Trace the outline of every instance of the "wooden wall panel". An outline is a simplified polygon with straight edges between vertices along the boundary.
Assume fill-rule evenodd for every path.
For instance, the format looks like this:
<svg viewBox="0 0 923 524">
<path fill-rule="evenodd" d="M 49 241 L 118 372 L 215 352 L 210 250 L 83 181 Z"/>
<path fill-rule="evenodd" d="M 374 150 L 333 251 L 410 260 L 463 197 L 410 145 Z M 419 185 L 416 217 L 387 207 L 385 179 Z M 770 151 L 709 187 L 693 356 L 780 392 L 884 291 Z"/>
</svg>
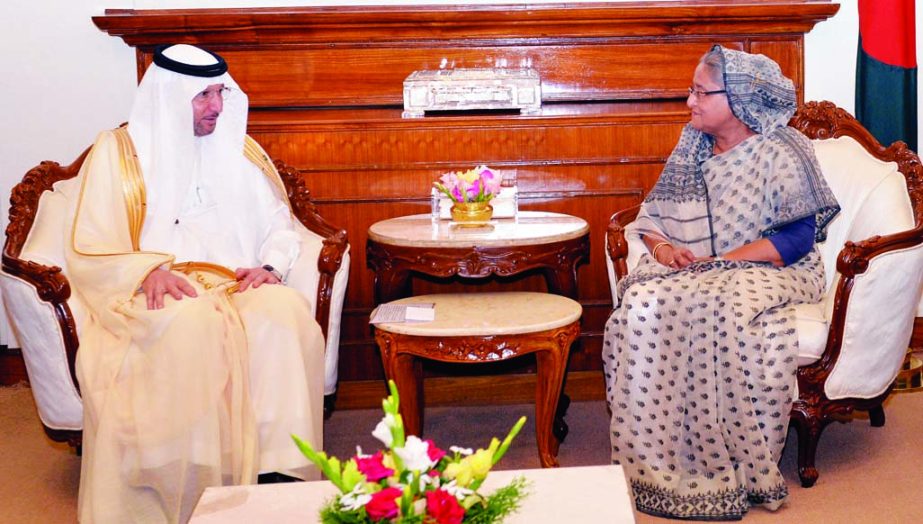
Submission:
<svg viewBox="0 0 923 524">
<path fill-rule="evenodd" d="M 804 82 L 803 45 L 803 39 L 799 38 L 768 40 L 756 40 L 750 43 L 749 52 L 763 54 L 771 58 L 779 63 L 784 74 L 793 80 L 796 86 L 803 86 Z M 803 102 L 803 90 L 799 88 L 798 97 L 799 103 Z"/>
<path fill-rule="evenodd" d="M 736 49 L 744 49 L 743 40 L 723 40 L 718 42 L 708 39 L 694 42 L 613 43 L 607 40 L 569 45 L 512 45 L 461 47 L 408 48 L 398 47 L 358 47 L 271 49 L 258 57 L 248 51 L 215 49 L 234 65 L 234 78 L 243 78 L 240 84 L 250 97 L 251 107 L 328 106 L 354 106 L 358 104 L 374 106 L 402 104 L 402 81 L 414 70 L 447 67 L 491 67 L 500 62 L 512 67 L 528 64 L 539 72 L 542 79 L 543 102 L 666 98 L 683 96 L 699 57 L 715 42 Z M 653 85 L 648 81 L 652 76 L 663 80 Z"/>
<path fill-rule="evenodd" d="M 591 260 L 578 268 L 579 299 L 584 308 L 580 340 L 573 348 L 569 368 L 579 395 L 601 395 L 601 334 L 612 305 L 605 270 L 604 229 L 612 212 L 639 203 L 655 181 L 689 115 L 684 96 L 699 56 L 714 42 L 774 57 L 803 92 L 803 34 L 839 9 L 827 0 L 691 0 L 679 2 L 535 5 L 224 9 L 139 11 L 114 9 L 93 20 L 100 28 L 138 48 L 138 72 L 144 71 L 156 44 L 182 42 L 203 45 L 222 54 L 251 101 L 249 133 L 273 156 L 300 170 L 324 217 L 347 230 L 353 254 L 340 343 L 341 404 L 353 407 L 375 405 L 380 397 L 383 372 L 367 321 L 374 304 L 371 274 L 365 259 L 366 230 L 377 220 L 429 211 L 429 186 L 441 173 L 480 164 L 517 171 L 522 209 L 556 211 L 584 217 L 591 227 Z M 460 113 L 413 119 L 401 119 L 402 80 L 413 70 L 440 68 L 444 58 L 447 66 L 464 67 L 530 63 L 542 77 L 543 105 L 540 115 L 500 113 Z M 527 358 L 490 368 L 429 365 L 424 369 L 441 384 L 427 401 L 458 401 L 458 384 L 498 385 L 502 373 L 531 373 L 535 361 Z M 510 279 L 487 278 L 482 281 L 413 279 L 414 292 L 509 289 L 545 290 L 543 278 L 528 274 Z M 511 379 L 522 387 L 529 379 Z"/>
</svg>

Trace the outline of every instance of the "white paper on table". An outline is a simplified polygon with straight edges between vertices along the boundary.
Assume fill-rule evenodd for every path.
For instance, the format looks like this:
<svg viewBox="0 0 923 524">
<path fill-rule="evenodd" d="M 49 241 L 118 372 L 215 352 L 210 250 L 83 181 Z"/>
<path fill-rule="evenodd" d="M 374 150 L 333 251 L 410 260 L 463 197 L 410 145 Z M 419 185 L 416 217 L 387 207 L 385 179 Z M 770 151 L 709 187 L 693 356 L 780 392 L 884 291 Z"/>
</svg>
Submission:
<svg viewBox="0 0 923 524">
<path fill-rule="evenodd" d="M 433 321 L 435 318 L 435 303 L 415 303 L 413 304 L 382 304 L 377 307 L 373 313 L 370 320 L 370 324 L 389 323 L 422 322 Z"/>
</svg>

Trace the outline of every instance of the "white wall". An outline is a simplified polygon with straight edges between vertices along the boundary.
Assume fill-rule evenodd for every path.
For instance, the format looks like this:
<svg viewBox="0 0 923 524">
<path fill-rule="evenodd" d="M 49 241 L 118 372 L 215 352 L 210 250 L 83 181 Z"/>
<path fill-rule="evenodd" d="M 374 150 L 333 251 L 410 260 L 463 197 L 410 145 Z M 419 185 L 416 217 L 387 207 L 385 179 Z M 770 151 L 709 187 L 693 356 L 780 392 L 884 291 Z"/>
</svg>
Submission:
<svg viewBox="0 0 923 524">
<path fill-rule="evenodd" d="M 5 230 L 9 191 L 28 169 L 47 159 L 68 163 L 91 142 L 98 131 L 116 126 L 127 118 L 136 81 L 134 53 L 121 39 L 110 37 L 96 28 L 90 18 L 103 12 L 105 8 L 135 8 L 139 9 L 203 7 L 357 5 L 380 4 L 477 4 L 496 3 L 489 0 L 458 2 L 447 0 L 321 0 L 317 1 L 275 0 L 0 0 L 0 130 L 0 224 Z M 818 26 L 806 38 L 806 100 L 827 99 L 852 112 L 854 105 L 853 96 L 857 33 L 856 0 L 843 0 L 839 14 Z M 9 343 L 5 323 L 0 321 L 0 344 Z M 507 0 L 506 3 L 548 3 L 559 0 Z"/>
<path fill-rule="evenodd" d="M 114 127 L 126 119 L 130 106 L 135 79 L 134 52 L 120 40 L 102 33 L 91 23 L 90 16 L 104 12 L 100 1 L 83 0 L 3 0 L 0 9 L 0 135 L 0 226 L 5 231 L 8 213 L 10 190 L 30 168 L 47 159 L 67 164 L 89 145 L 99 130 Z M 0 312 L 0 344 L 15 346 L 5 320 L 5 313 Z M 107 0 L 106 7 L 131 7 L 131 1 Z"/>
<path fill-rule="evenodd" d="M 841 0 L 839 10 L 835 16 L 817 25 L 805 38 L 805 100 L 829 100 L 851 113 L 855 106 L 855 73 L 858 37 L 858 13 L 857 0 Z"/>
</svg>

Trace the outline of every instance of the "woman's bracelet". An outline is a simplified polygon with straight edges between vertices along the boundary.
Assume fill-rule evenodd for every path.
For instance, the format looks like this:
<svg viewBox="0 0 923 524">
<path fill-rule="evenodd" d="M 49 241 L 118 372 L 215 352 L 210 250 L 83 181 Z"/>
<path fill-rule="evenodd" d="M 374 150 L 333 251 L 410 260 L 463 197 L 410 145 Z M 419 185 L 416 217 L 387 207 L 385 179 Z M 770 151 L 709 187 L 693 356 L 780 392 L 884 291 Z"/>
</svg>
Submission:
<svg viewBox="0 0 923 524">
<path fill-rule="evenodd" d="M 654 259 L 657 260 L 656 254 L 659 249 L 664 246 L 668 246 L 672 245 L 669 242 L 663 241 L 656 244 L 651 251 L 651 254 Z"/>
</svg>

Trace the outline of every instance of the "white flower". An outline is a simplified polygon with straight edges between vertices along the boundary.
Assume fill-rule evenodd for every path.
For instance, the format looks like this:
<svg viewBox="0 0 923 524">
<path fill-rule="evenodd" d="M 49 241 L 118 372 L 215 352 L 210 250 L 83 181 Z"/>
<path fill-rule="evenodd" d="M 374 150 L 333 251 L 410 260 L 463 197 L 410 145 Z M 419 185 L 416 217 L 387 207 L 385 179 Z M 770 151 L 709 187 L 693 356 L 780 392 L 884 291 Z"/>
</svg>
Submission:
<svg viewBox="0 0 923 524">
<path fill-rule="evenodd" d="M 417 515 L 425 515 L 426 505 L 427 502 L 425 498 L 420 498 L 413 503 L 411 507 L 412 507 L 412 514 Z"/>
<path fill-rule="evenodd" d="M 386 446 L 390 448 L 393 441 L 393 436 L 391 430 L 396 424 L 396 418 L 391 414 L 386 414 L 384 418 L 379 422 L 371 434 L 382 442 Z"/>
<path fill-rule="evenodd" d="M 429 444 L 423 441 L 416 436 L 411 435 L 406 439 L 405 446 L 400 448 L 395 448 L 394 451 L 402 460 L 406 469 L 415 471 L 424 472 L 431 468 L 434 464 L 428 455 L 428 450 Z"/>
<path fill-rule="evenodd" d="M 359 483 L 354 487 L 352 491 L 344 495 L 340 499 L 340 503 L 344 510 L 351 511 L 359 509 L 363 507 L 373 498 L 363 490 L 364 486 L 363 483 Z"/>
<path fill-rule="evenodd" d="M 456 446 L 450 446 L 450 451 L 466 456 L 471 455 L 474 451 L 470 448 L 464 448 Z"/>
<path fill-rule="evenodd" d="M 359 458 L 368 458 L 372 455 L 364 454 L 362 449 L 361 446 L 357 445 L 356 448 L 356 457 Z"/>
<path fill-rule="evenodd" d="M 443 485 L 441 488 L 457 499 L 461 501 L 466 497 L 474 493 L 473 490 L 457 486 L 454 479 L 448 483 Z"/>
<path fill-rule="evenodd" d="M 438 477 L 432 477 L 427 474 L 421 474 L 419 478 L 419 490 L 421 493 L 425 491 L 426 486 L 430 484 L 438 485 Z"/>
</svg>

